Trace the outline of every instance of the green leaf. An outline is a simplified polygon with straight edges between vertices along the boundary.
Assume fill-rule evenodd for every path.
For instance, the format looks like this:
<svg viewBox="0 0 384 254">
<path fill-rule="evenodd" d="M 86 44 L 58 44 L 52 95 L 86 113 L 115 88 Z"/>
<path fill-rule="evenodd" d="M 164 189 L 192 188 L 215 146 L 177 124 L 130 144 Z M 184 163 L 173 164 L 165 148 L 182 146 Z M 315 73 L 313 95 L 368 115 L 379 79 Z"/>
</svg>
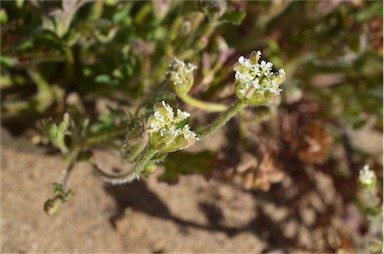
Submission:
<svg viewBox="0 0 384 254">
<path fill-rule="evenodd" d="M 30 48 L 34 46 L 34 43 L 32 38 L 28 38 L 30 39 L 25 40 L 19 44 L 16 48 L 18 50 L 24 50 Z"/>
<path fill-rule="evenodd" d="M 382 17 L 383 9 L 383 4 L 378 2 L 373 4 L 367 8 L 362 9 L 356 16 L 356 20 L 359 22 L 365 22 L 370 19 L 374 17 Z"/>
<path fill-rule="evenodd" d="M 53 183 L 52 186 L 52 191 L 53 195 L 62 195 L 64 193 L 62 184 L 58 183 Z"/>
<path fill-rule="evenodd" d="M 245 13 L 241 11 L 236 10 L 234 11 L 229 11 L 224 14 L 219 20 L 220 22 L 225 23 L 231 23 L 236 25 L 240 24 L 245 17 L 246 15 Z"/>
<path fill-rule="evenodd" d="M 2 65 L 6 65 L 4 66 L 10 67 L 16 64 L 18 62 L 13 58 L 12 58 L 4 56 L 0 56 L 0 64 Z"/>
<path fill-rule="evenodd" d="M 120 10 L 118 11 L 113 15 L 112 21 L 113 19 L 113 22 L 118 23 L 124 21 L 126 19 L 130 19 L 129 13 L 133 5 L 129 4 L 125 6 Z"/>
<path fill-rule="evenodd" d="M 54 22 L 51 17 L 48 17 L 42 16 L 42 27 L 47 30 L 54 31 L 55 31 L 55 26 Z"/>
<path fill-rule="evenodd" d="M 70 200 L 74 194 L 75 193 L 71 190 L 69 190 L 66 192 L 65 193 L 62 199 L 62 203 L 64 204 L 70 201 Z"/>
<path fill-rule="evenodd" d="M 47 46 L 53 49 L 60 50 L 58 51 L 64 52 L 65 43 L 63 42 L 61 38 L 57 36 L 57 34 L 52 31 L 48 29 L 42 29 L 37 32 L 36 35 L 35 41 L 37 45 L 42 46 Z"/>
<path fill-rule="evenodd" d="M 112 81 L 110 76 L 106 74 L 102 74 L 95 77 L 95 82 L 100 83 L 111 83 Z"/>
<path fill-rule="evenodd" d="M 65 143 L 65 139 L 66 131 L 68 127 L 68 123 L 62 122 L 61 124 L 60 122 L 58 129 L 56 137 L 56 143 L 58 147 L 62 152 L 66 152 L 68 149 Z"/>
<path fill-rule="evenodd" d="M 47 136 L 52 144 L 61 150 L 62 153 L 66 153 L 68 151 L 68 147 L 65 143 L 65 136 L 69 126 L 70 121 L 69 116 L 68 114 L 64 115 L 64 120 L 58 125 L 55 124 L 52 119 L 49 119 L 41 123 L 41 128 L 44 135 Z"/>
<path fill-rule="evenodd" d="M 57 134 L 58 130 L 56 129 L 58 129 L 56 124 L 52 123 L 50 123 L 48 127 L 49 129 L 49 136 L 52 141 L 56 139 Z"/>
</svg>

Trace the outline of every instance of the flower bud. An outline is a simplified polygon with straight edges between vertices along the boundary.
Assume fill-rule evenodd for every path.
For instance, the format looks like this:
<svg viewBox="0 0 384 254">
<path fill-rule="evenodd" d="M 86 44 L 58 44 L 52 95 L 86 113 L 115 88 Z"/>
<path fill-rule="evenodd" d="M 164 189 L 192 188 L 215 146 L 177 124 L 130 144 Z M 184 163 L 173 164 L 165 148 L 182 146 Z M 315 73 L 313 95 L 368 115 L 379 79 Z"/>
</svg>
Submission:
<svg viewBox="0 0 384 254">
<path fill-rule="evenodd" d="M 193 72 L 197 67 L 194 65 L 190 63 L 186 63 L 182 61 L 175 58 L 169 66 L 166 72 L 166 77 L 170 84 L 171 88 L 176 94 L 181 95 L 187 94 L 191 88 L 193 84 L 194 80 Z"/>
<path fill-rule="evenodd" d="M 44 211 L 49 215 L 53 215 L 57 213 L 59 208 L 59 203 L 57 199 L 55 198 L 53 199 L 48 199 L 44 204 Z"/>
</svg>

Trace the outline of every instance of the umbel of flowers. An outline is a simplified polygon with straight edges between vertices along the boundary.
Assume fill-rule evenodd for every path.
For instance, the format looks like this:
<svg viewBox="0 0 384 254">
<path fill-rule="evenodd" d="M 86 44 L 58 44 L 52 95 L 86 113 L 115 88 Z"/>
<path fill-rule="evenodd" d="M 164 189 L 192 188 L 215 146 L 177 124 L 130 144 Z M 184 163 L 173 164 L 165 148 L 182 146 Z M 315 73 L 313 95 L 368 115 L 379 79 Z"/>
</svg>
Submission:
<svg viewBox="0 0 384 254">
<path fill-rule="evenodd" d="M 256 52 L 252 52 L 249 59 L 245 58 L 241 56 L 233 69 L 235 72 L 235 88 L 237 97 L 248 105 L 257 106 L 272 103 L 277 101 L 279 95 L 282 90 L 278 87 L 285 80 L 285 73 L 283 69 L 280 69 L 277 73 L 272 72 L 273 63 L 262 61 L 259 63 L 261 56 L 261 51 Z"/>
<path fill-rule="evenodd" d="M 178 95 L 184 95 L 188 93 L 192 86 L 194 81 L 193 72 L 193 71 L 198 67 L 190 63 L 186 63 L 176 58 L 171 62 L 166 72 L 166 76 L 169 81 L 171 87 L 174 92 Z"/>
<path fill-rule="evenodd" d="M 154 112 L 153 116 L 149 119 L 149 139 L 152 147 L 156 150 L 160 152 L 172 152 L 184 149 L 194 144 L 198 140 L 197 136 L 190 128 L 188 124 L 183 125 L 182 122 L 190 116 L 189 112 L 182 111 L 178 108 L 175 113 L 175 110 L 169 105 L 164 101 L 161 102 L 163 103 L 159 103 L 154 106 Z"/>
</svg>

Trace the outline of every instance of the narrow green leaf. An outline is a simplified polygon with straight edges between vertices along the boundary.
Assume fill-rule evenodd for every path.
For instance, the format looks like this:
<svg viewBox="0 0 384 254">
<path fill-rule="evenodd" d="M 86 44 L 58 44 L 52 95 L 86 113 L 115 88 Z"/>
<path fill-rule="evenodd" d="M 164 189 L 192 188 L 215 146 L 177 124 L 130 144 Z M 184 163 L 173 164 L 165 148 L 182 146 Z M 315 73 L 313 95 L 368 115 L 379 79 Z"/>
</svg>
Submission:
<svg viewBox="0 0 384 254">
<path fill-rule="evenodd" d="M 0 56 L 0 64 L 5 66 L 8 67 L 14 66 L 17 62 L 14 58 L 12 58 L 4 56 Z"/>
<path fill-rule="evenodd" d="M 236 25 L 240 24 L 245 17 L 246 15 L 244 12 L 235 10 L 236 11 L 229 11 L 224 14 L 219 20 L 220 22 L 225 23 L 232 23 Z"/>
</svg>

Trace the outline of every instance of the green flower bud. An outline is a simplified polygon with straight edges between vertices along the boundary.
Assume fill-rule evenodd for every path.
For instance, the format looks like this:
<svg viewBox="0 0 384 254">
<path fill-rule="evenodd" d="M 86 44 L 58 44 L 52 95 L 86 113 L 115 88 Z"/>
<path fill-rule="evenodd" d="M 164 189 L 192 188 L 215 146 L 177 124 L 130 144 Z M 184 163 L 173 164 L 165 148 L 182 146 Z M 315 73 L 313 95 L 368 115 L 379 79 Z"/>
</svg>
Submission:
<svg viewBox="0 0 384 254">
<path fill-rule="evenodd" d="M 59 203 L 57 199 L 48 199 L 44 204 L 44 211 L 49 215 L 53 215 L 57 213 L 59 208 Z"/>
<path fill-rule="evenodd" d="M 193 72 L 197 67 L 194 65 L 190 63 L 187 64 L 184 62 L 175 58 L 169 66 L 166 72 L 166 77 L 170 84 L 171 88 L 176 94 L 181 95 L 187 94 L 191 88 L 193 84 L 194 80 Z"/>
<path fill-rule="evenodd" d="M 54 197 L 50 199 L 47 200 L 44 204 L 44 211 L 49 215 L 53 215 L 57 213 L 60 205 L 59 206 L 59 201 L 63 204 L 68 202 L 74 194 L 72 190 L 64 191 L 63 186 L 62 184 L 58 183 L 53 183 L 52 187 L 52 191 L 54 195 Z"/>
<path fill-rule="evenodd" d="M 281 69 L 276 73 L 272 72 L 273 63 L 262 61 L 259 63 L 261 56 L 261 51 L 256 52 L 252 52 L 250 59 L 244 58 L 242 55 L 239 59 L 238 62 L 234 67 L 236 83 L 235 82 L 236 90 L 236 94 L 238 98 L 247 104 L 255 106 L 268 104 L 277 102 L 279 98 L 279 94 L 283 90 L 278 87 L 285 80 L 285 73 L 283 69 Z"/>
<path fill-rule="evenodd" d="M 154 115 L 150 119 L 148 123 L 150 127 L 149 131 L 149 139 L 152 147 L 160 152 L 166 153 L 184 149 L 194 144 L 198 139 L 195 133 L 189 129 L 189 125 L 179 126 L 181 122 L 190 116 L 190 114 L 181 110 L 177 109 L 175 117 L 174 109 L 163 101 L 164 102 L 154 105 Z"/>
</svg>

